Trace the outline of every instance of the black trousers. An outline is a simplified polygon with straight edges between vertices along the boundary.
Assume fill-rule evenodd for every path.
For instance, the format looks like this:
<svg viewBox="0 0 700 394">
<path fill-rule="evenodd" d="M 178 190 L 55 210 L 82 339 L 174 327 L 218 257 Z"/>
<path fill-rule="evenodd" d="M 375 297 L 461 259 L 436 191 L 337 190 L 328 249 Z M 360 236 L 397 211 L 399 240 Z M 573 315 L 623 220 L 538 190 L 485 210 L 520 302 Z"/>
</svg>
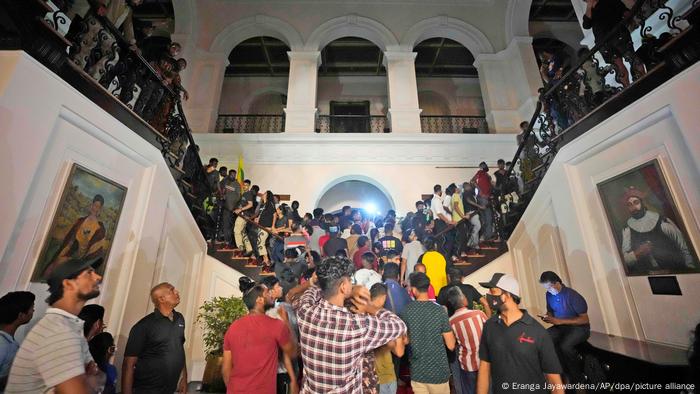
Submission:
<svg viewBox="0 0 700 394">
<path fill-rule="evenodd" d="M 288 394 L 290 389 L 290 378 L 288 374 L 286 373 L 278 373 L 277 376 L 277 389 L 276 393 L 279 394 Z"/>
<path fill-rule="evenodd" d="M 583 367 L 578 354 L 576 347 L 586 341 L 590 336 L 590 326 L 583 326 L 558 325 L 550 327 L 548 330 L 554 344 L 557 354 L 566 374 L 568 375 L 570 383 L 578 383 L 583 382 Z"/>
<path fill-rule="evenodd" d="M 222 221 L 222 226 L 221 231 L 223 234 L 223 238 L 227 245 L 233 245 L 233 232 L 234 216 L 233 212 L 228 210 L 224 208 L 222 215 L 223 216 Z"/>
<path fill-rule="evenodd" d="M 455 233 L 454 229 L 452 229 L 439 236 L 435 240 L 437 249 L 448 261 L 448 266 L 451 261 L 451 257 L 453 253 L 454 245 Z M 439 219 L 435 219 L 434 234 L 438 234 L 447 228 L 447 224 Z"/>
</svg>

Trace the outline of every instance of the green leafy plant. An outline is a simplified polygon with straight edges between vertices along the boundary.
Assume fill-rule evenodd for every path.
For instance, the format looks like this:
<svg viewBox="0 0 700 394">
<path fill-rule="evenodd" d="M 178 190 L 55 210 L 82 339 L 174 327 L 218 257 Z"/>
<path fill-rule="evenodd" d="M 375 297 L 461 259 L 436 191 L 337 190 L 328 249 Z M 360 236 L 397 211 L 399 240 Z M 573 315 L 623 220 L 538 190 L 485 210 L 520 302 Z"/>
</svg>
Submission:
<svg viewBox="0 0 700 394">
<path fill-rule="evenodd" d="M 482 304 L 476 301 L 474 301 L 473 300 L 471 309 L 474 310 L 479 310 L 483 312 L 485 312 L 485 310 Z"/>
<path fill-rule="evenodd" d="M 204 331 L 203 340 L 206 351 L 209 356 L 221 356 L 223 353 L 223 341 L 225 333 L 232 322 L 244 316 L 249 312 L 241 297 L 216 297 L 204 303 L 199 309 L 199 313 L 197 317 L 197 321 Z"/>
</svg>

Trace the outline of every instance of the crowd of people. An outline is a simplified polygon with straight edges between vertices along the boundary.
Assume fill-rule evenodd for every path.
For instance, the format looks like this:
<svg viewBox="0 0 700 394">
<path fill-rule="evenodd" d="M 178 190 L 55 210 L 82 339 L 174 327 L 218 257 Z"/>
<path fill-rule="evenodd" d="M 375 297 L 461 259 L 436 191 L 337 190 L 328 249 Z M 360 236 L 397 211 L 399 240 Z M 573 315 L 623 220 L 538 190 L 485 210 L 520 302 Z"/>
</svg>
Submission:
<svg viewBox="0 0 700 394">
<path fill-rule="evenodd" d="M 327 257 L 300 263 L 297 256 L 306 252 L 308 245 L 287 245 L 282 273 L 263 277 L 257 282 L 242 276 L 239 285 L 248 313 L 230 324 L 223 338 L 222 374 L 229 393 L 505 393 L 512 390 L 563 393 L 567 384 L 585 382 L 578 348 L 591 334 L 586 300 L 552 271 L 543 272 L 538 281 L 546 292 L 546 313 L 534 316 L 521 308 L 522 294 L 519 282 L 509 274 L 497 273 L 487 282 L 479 282 L 486 295 L 465 282 L 460 270 L 447 264 L 433 248 L 422 254 L 422 262 L 414 265 L 406 280 L 402 279 L 404 259 L 394 252 L 382 254 L 379 260 L 366 251 L 359 264 L 346 257 L 344 247 Z M 168 283 L 160 283 L 149 291 L 154 310 L 136 323 L 130 330 L 120 371 L 113 363 L 116 350 L 114 338 L 106 330 L 104 307 L 86 303 L 100 295 L 102 259 L 71 259 L 52 271 L 48 280 L 48 309 L 26 334 L 21 344 L 15 338 L 18 328 L 33 320 L 35 297 L 30 291 L 15 291 L 0 297 L 0 393 L 185 393 L 188 385 L 188 372 L 185 359 L 186 320 L 176 309 L 180 302 L 180 292 Z M 547 330 L 536 318 L 551 326 Z"/>
<path fill-rule="evenodd" d="M 508 163 L 501 159 L 492 178 L 488 164 L 481 162 L 479 169 L 469 181 L 449 184 L 445 189 L 440 185 L 434 185 L 432 198 L 416 201 L 414 212 L 408 212 L 404 218 L 397 218 L 395 210 L 390 210 L 383 216 L 347 206 L 335 214 L 325 212 L 321 207 L 303 214 L 299 210 L 299 203 L 293 200 L 289 206 L 270 190 L 263 192 L 248 179 L 240 180 L 236 170 L 218 166 L 218 159 L 212 157 L 204 168 L 211 194 L 203 205 L 210 218 L 208 241 L 225 244 L 220 250 L 233 250 L 237 255 L 250 258 L 250 264 L 262 266 L 262 275 L 275 274 L 285 260 L 293 257 L 285 255 L 290 246 L 306 245 L 305 251 L 294 258 L 304 261 L 318 261 L 322 257 L 340 256 L 350 258 L 358 269 L 362 268 L 363 255 L 368 253 L 375 258 L 389 259 L 392 254 L 402 260 L 401 281 L 406 280 L 425 249 L 434 248 L 452 264 L 465 257 L 479 255 L 480 247 L 500 241 L 498 225 L 500 215 L 507 212 L 519 193 L 521 181 L 507 170 Z"/>
<path fill-rule="evenodd" d="M 312 276 L 286 289 L 278 276 L 265 276 L 257 283 L 246 277 L 240 279 L 240 291 L 250 313 L 232 323 L 224 336 L 222 372 L 229 393 L 395 393 L 410 387 L 413 393 L 473 393 L 504 392 L 499 383 L 512 382 L 543 387 L 539 392 L 561 392 L 560 361 L 568 367 L 577 361 L 570 348 L 587 339 L 588 327 L 585 300 L 575 291 L 564 286 L 555 273 L 542 273 L 542 284 L 548 291 L 547 315 L 540 317 L 554 326 L 547 331 L 520 307 L 519 283 L 509 275 L 495 274 L 489 282 L 479 283 L 489 292 L 484 296 L 463 281 L 459 270 L 449 269 L 449 283 L 441 284 L 425 264 L 417 264 L 404 286 L 400 282 L 399 262 L 379 262 L 378 273 L 367 259 L 359 271 L 348 257 L 329 256 L 314 264 Z M 14 338 L 18 328 L 33 319 L 35 296 L 27 291 L 10 292 L 0 299 L 0 392 L 11 393 L 115 393 L 121 376 L 121 393 L 184 393 L 188 389 L 184 347 L 186 321 L 177 310 L 181 294 L 169 283 L 160 283 L 149 292 L 155 310 L 131 327 L 120 372 L 112 363 L 116 349 L 114 339 L 106 330 L 104 307 L 86 302 L 100 295 L 101 276 L 97 273 L 101 260 L 72 260 L 55 269 L 49 279 L 49 307 L 20 344 Z M 379 274 L 378 280 L 359 280 L 363 269 Z M 544 389 L 546 382 L 558 389 Z"/>
<path fill-rule="evenodd" d="M 653 2 L 645 2 L 633 15 L 624 0 L 585 0 L 586 8 L 582 18 L 582 28 L 592 32 L 599 57 L 592 57 L 586 47 L 577 52 L 578 60 L 551 48 L 540 50 L 537 55 L 540 66 L 540 74 L 544 84 L 543 93 L 559 83 L 560 89 L 543 98 L 543 112 L 549 116 L 554 131 L 558 133 L 564 130 L 587 114 L 617 92 L 606 80 L 606 75 L 611 75 L 623 90 L 654 68 L 662 59 L 658 52 L 659 48 L 671 40 L 674 30 L 653 35 L 645 29 L 642 33 L 641 43 L 636 49 L 630 32 L 645 24 L 648 17 L 656 12 L 661 5 Z M 566 73 L 579 62 L 579 67 L 562 83 Z"/>
<path fill-rule="evenodd" d="M 58 2 L 71 22 L 65 38 L 76 44 L 70 48 L 70 60 L 115 95 L 158 131 L 162 132 L 166 130 L 169 115 L 173 110 L 178 98 L 188 99 L 190 93 L 182 86 L 180 73 L 187 68 L 187 61 L 179 56 L 182 49 L 181 45 L 165 37 L 153 35 L 156 27 L 149 21 L 142 21 L 134 17 L 134 9 L 142 4 L 142 0 L 77 0 L 73 1 Z M 174 92 L 175 96 L 167 94 L 163 87 Z M 142 58 L 134 63 L 133 58 Z M 131 52 L 131 56 L 125 52 Z"/>
</svg>

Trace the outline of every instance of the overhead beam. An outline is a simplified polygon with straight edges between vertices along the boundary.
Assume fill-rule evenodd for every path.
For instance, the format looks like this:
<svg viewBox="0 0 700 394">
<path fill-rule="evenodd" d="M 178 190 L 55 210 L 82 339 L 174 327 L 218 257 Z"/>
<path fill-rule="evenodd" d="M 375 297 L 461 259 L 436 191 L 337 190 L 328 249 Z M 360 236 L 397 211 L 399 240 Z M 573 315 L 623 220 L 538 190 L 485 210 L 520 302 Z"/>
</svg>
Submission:
<svg viewBox="0 0 700 394">
<path fill-rule="evenodd" d="M 264 55 L 270 70 L 270 74 L 274 76 L 274 68 L 271 61 L 265 42 L 264 37 L 260 36 L 260 41 L 263 51 Z"/>
<path fill-rule="evenodd" d="M 433 58 L 428 75 L 431 76 L 434 68 L 439 56 L 445 42 L 445 38 L 441 38 L 440 45 L 437 49 Z"/>
</svg>

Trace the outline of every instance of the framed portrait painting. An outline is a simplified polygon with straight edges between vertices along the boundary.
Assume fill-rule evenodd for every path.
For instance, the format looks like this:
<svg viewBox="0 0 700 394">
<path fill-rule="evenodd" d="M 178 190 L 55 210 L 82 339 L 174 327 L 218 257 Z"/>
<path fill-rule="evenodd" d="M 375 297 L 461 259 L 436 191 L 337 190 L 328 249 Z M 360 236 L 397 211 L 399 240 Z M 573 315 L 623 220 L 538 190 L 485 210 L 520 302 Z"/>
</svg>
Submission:
<svg viewBox="0 0 700 394">
<path fill-rule="evenodd" d="M 648 275 L 694 273 L 700 272 L 700 264 L 695 250 L 669 189 L 658 161 L 655 159 L 598 184 L 597 187 L 627 276 L 644 276 Z"/>
<path fill-rule="evenodd" d="M 102 257 L 106 263 L 110 251 L 126 195 L 127 188 L 112 181 L 77 164 L 73 164 L 65 185 L 57 208 L 50 225 L 48 235 L 43 245 L 31 279 L 35 282 L 43 282 L 57 266 L 73 258 L 91 258 Z M 96 269 L 101 276 L 105 273 L 105 263 Z"/>
</svg>

